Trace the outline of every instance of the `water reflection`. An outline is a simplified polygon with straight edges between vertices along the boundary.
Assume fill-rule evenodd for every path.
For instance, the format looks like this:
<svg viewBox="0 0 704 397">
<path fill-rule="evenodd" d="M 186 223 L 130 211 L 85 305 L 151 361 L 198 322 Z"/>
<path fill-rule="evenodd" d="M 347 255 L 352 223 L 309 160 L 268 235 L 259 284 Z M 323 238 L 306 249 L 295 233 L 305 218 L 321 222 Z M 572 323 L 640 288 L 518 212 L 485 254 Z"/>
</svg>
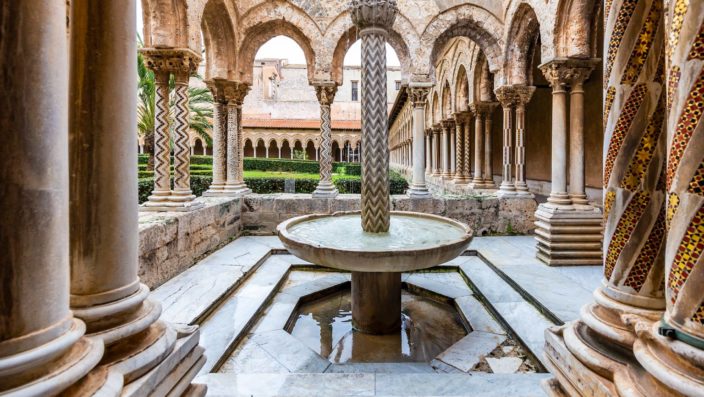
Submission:
<svg viewBox="0 0 704 397">
<path fill-rule="evenodd" d="M 405 292 L 402 295 L 402 309 L 403 323 L 401 333 L 389 335 L 371 335 L 357 332 L 352 329 L 352 322 L 350 292 L 346 291 L 329 296 L 302 306 L 291 333 L 308 346 L 334 363 L 361 362 L 387 363 L 392 362 L 428 362 L 457 341 L 467 334 L 456 311 L 451 306 Z"/>
</svg>

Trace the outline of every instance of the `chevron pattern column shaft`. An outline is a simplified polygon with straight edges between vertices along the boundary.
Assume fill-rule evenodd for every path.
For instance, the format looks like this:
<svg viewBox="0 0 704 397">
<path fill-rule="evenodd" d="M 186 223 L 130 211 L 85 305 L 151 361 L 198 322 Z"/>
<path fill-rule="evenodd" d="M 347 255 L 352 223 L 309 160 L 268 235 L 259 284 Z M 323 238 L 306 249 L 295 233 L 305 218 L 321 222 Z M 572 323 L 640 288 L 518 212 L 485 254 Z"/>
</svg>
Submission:
<svg viewBox="0 0 704 397">
<path fill-rule="evenodd" d="M 170 74 L 167 72 L 155 72 L 155 85 L 156 93 L 155 98 L 154 161 L 154 174 L 155 184 L 150 201 L 159 201 L 167 199 L 170 194 L 170 142 L 169 119 L 169 78 Z"/>
<path fill-rule="evenodd" d="M 469 181 L 472 176 L 471 167 L 471 144 L 472 140 L 471 127 L 473 119 L 472 118 L 472 113 L 468 113 L 468 116 L 463 128 L 464 140 L 463 139 L 464 149 L 463 168 L 463 172 L 467 179 Z"/>
<path fill-rule="evenodd" d="M 362 33 L 362 153 L 363 151 L 362 164 L 361 211 L 363 229 L 367 232 L 376 233 L 388 232 L 390 223 L 389 180 L 388 172 L 389 166 L 389 157 L 387 133 L 388 129 L 386 78 L 386 51 L 385 47 L 386 39 L 385 35 L 373 30 Z"/>
<path fill-rule="evenodd" d="M 174 186 L 173 193 L 180 200 L 183 195 L 183 200 L 191 200 L 195 198 L 192 194 L 190 186 L 190 161 L 189 126 L 189 118 L 188 73 L 176 73 L 176 79 L 174 91 Z"/>
<path fill-rule="evenodd" d="M 463 120 L 461 117 L 457 117 L 455 124 L 455 171 L 454 182 L 459 184 L 467 182 L 467 177 L 464 172 L 463 164 L 464 158 L 466 155 L 464 151 L 464 136 L 463 138 L 464 126 L 467 120 Z"/>
</svg>

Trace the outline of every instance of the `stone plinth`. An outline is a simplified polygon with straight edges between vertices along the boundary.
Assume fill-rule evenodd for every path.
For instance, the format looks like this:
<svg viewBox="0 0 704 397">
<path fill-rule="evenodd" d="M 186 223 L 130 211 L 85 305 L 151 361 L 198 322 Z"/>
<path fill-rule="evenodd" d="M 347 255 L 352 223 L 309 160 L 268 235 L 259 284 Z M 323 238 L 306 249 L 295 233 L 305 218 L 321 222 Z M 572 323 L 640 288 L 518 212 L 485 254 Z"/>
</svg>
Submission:
<svg viewBox="0 0 704 397">
<path fill-rule="evenodd" d="M 589 210 L 563 211 L 541 203 L 536 213 L 535 231 L 538 249 L 537 257 L 550 266 L 598 265 L 602 264 L 602 212 L 596 208 Z"/>
</svg>

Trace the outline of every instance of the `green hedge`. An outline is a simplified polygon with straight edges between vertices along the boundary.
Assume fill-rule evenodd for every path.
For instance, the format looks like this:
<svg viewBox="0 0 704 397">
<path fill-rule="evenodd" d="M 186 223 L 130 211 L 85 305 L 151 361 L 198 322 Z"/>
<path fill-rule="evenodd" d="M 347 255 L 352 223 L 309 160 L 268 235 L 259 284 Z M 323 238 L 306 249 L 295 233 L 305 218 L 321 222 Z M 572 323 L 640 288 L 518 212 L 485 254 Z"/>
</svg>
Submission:
<svg viewBox="0 0 704 397">
<path fill-rule="evenodd" d="M 191 176 L 191 189 L 196 196 L 201 196 L 206 191 L 207 191 L 212 181 L 212 177 L 202 176 Z M 148 200 L 148 198 L 152 191 L 154 186 L 154 180 L 153 176 L 148 178 L 142 178 L 138 180 L 138 199 L 140 204 Z M 173 177 L 171 183 L 173 188 Z"/>
</svg>

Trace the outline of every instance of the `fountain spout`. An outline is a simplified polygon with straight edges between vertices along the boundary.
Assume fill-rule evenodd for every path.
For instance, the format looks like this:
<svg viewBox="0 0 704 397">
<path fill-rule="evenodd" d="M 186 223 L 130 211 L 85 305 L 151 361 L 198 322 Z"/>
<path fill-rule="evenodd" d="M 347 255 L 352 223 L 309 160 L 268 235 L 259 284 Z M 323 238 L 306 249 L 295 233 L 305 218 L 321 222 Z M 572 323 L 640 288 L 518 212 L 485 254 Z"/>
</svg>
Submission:
<svg viewBox="0 0 704 397">
<path fill-rule="evenodd" d="M 362 68 L 361 129 L 362 164 L 361 193 L 361 218 L 363 231 L 370 233 L 388 233 L 390 225 L 389 164 L 386 71 L 386 39 L 396 17 L 397 9 L 396 0 L 351 0 L 350 11 L 353 22 L 358 28 L 361 39 Z"/>
</svg>

